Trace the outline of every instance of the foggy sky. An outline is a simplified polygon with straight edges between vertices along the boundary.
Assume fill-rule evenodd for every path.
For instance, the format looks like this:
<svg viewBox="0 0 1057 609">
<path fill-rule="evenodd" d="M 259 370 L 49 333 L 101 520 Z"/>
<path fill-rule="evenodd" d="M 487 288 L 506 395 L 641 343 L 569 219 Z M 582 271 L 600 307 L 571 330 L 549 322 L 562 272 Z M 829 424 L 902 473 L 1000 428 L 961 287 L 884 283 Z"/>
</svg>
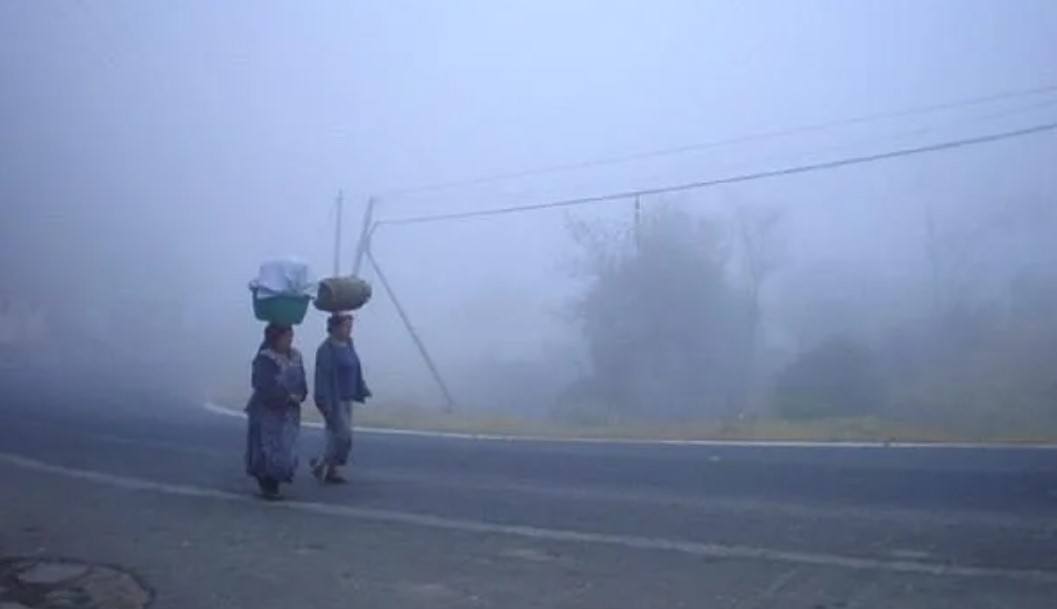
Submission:
<svg viewBox="0 0 1057 609">
<path fill-rule="evenodd" d="M 353 235 L 365 197 L 382 194 L 379 217 L 398 217 L 434 210 L 472 209 L 671 183 L 1044 122 L 1054 116 L 1054 107 L 989 119 L 987 114 L 1015 104 L 847 129 L 827 134 L 405 196 L 384 193 L 421 185 L 639 152 L 1057 83 L 1057 4 L 1048 0 L 974 0 L 566 2 L 144 2 L 129 0 L 1 0 L 0 10 L 0 195 L 6 212 L 2 237 L 21 251 L 18 267 L 28 272 L 71 273 L 80 264 L 85 281 L 111 282 L 126 290 L 164 275 L 175 289 L 191 291 L 201 303 L 245 313 L 245 332 L 257 332 L 249 317 L 245 284 L 263 259 L 290 254 L 307 259 L 320 273 L 329 270 L 334 193 L 342 187 L 348 196 L 346 235 Z M 909 268 L 919 217 L 910 205 L 927 201 L 950 206 L 969 196 L 1033 196 L 1057 193 L 1052 135 L 982 149 L 684 196 L 702 209 L 735 199 L 802 210 L 788 216 L 791 260 L 805 263 L 842 251 L 890 268 Z M 522 342 L 533 343 L 533 324 L 552 317 L 572 288 L 558 270 L 567 249 L 563 212 L 380 232 L 377 251 L 429 333 L 459 332 L 493 313 L 490 329 L 522 327 Z M 626 204 L 576 210 L 610 219 L 629 213 Z M 393 323 L 392 313 L 378 306 L 378 325 Z M 515 295 L 527 291 L 545 295 L 529 304 Z M 460 348 L 449 336 L 438 349 L 452 353 Z M 876 239 L 878 221 L 893 231 Z"/>
</svg>

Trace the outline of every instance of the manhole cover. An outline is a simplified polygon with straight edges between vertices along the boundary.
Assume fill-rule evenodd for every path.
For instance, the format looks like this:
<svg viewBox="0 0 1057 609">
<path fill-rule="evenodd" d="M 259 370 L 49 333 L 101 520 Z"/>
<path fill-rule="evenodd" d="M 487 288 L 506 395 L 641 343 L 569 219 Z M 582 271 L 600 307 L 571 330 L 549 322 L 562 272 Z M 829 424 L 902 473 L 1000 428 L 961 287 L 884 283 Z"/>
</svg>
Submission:
<svg viewBox="0 0 1057 609">
<path fill-rule="evenodd" d="M 61 559 L 43 559 L 15 558 L 11 559 L 0 559 L 0 609 L 141 609 L 147 606 L 151 599 L 150 591 L 140 583 L 132 574 L 110 566 L 96 565 Z"/>
</svg>

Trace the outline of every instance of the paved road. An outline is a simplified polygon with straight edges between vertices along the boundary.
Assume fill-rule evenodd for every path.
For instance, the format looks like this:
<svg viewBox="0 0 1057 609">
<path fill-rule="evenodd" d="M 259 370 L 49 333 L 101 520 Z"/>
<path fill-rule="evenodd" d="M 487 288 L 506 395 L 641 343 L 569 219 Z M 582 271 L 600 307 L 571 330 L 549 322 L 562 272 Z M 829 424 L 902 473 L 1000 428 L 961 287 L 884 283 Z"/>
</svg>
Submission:
<svg viewBox="0 0 1057 609">
<path fill-rule="evenodd" d="M 276 511 L 250 499 L 251 484 L 240 473 L 242 421 L 205 412 L 195 403 L 125 381 L 117 385 L 93 374 L 67 379 L 78 393 L 10 369 L 3 378 L 0 442 L 4 528 L 0 533 L 0 549 L 7 554 L 45 551 L 126 564 L 147 572 L 158 588 L 159 606 L 231 606 L 289 606 L 311 596 L 318 607 L 344 606 L 354 591 L 377 606 L 632 607 L 1051 607 L 1057 591 L 1057 450 L 1007 449 L 689 446 L 484 441 L 362 434 L 356 438 L 354 484 L 324 489 L 302 479 L 292 490 L 294 501 Z M 302 438 L 307 450 L 321 440 L 313 429 Z M 276 583 L 287 578 L 296 594 Z"/>
</svg>

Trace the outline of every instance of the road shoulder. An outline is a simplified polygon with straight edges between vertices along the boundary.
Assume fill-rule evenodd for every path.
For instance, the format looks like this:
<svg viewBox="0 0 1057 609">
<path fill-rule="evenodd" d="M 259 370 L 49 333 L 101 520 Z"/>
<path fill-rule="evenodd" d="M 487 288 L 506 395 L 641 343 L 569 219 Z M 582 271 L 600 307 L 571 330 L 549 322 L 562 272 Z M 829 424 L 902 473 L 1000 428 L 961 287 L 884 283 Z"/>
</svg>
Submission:
<svg viewBox="0 0 1057 609">
<path fill-rule="evenodd" d="M 864 609 L 1010 606 L 1025 609 L 1049 607 L 1056 589 L 1052 583 L 1013 581 L 986 577 L 956 578 L 744 560 L 719 560 L 648 549 L 638 550 L 501 535 L 434 529 L 274 508 L 264 504 L 213 497 L 182 496 L 102 485 L 88 480 L 68 479 L 0 463 L 0 474 L 6 482 L 0 494 L 0 547 L 5 556 L 52 556 L 128 567 L 155 590 L 157 608 L 258 607 L 264 609 L 295 606 L 342 607 L 350 605 L 381 607 L 674 607 L 859 607 Z"/>
</svg>

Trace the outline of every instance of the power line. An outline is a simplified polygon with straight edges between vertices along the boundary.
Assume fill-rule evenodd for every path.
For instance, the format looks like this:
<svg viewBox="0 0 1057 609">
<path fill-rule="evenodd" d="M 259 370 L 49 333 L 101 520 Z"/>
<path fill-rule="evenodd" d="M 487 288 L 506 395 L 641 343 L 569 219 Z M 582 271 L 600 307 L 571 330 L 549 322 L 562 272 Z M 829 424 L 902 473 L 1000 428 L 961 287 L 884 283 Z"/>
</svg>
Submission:
<svg viewBox="0 0 1057 609">
<path fill-rule="evenodd" d="M 727 146 L 790 136 L 879 121 L 901 118 L 975 106 L 1012 99 L 1057 93 L 1057 83 L 1033 88 L 1007 91 L 990 95 L 858 116 L 846 119 L 812 124 L 778 130 L 758 132 L 736 137 L 630 154 L 490 175 L 474 178 L 441 182 L 391 190 L 380 194 L 386 198 L 453 188 L 480 185 L 525 177 L 572 171 L 625 163 L 640 160 L 664 157 Z"/>
<path fill-rule="evenodd" d="M 483 210 L 419 216 L 378 221 L 377 225 L 403 225 L 463 219 L 575 206 L 616 200 L 701 189 L 718 186 L 807 173 L 881 161 L 895 158 L 918 155 L 984 144 L 1057 130 L 1057 121 L 1019 129 L 936 143 L 922 146 L 899 149 L 817 163 L 731 176 L 664 187 L 626 191 L 605 195 L 600 195 L 562 200 L 552 202 Z"/>
</svg>

